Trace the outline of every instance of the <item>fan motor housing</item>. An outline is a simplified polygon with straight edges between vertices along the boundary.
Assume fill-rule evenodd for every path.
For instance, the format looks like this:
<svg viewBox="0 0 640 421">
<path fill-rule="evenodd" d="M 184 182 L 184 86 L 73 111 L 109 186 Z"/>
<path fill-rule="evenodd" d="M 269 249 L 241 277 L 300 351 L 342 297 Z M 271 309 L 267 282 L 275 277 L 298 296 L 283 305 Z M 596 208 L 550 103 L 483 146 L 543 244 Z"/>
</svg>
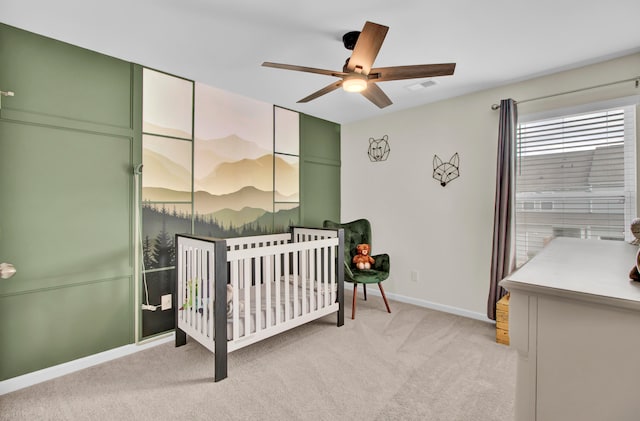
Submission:
<svg viewBox="0 0 640 421">
<path fill-rule="evenodd" d="M 358 31 L 352 31 L 343 35 L 342 39 L 343 41 L 344 47 L 349 50 L 353 50 L 360 34 L 362 32 Z"/>
</svg>

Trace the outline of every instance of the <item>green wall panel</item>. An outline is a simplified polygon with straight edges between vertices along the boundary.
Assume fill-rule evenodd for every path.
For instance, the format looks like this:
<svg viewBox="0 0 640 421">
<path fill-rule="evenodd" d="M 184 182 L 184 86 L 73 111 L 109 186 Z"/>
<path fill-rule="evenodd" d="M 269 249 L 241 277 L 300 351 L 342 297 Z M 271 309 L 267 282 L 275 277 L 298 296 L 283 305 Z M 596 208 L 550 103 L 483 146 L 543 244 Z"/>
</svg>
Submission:
<svg viewBox="0 0 640 421">
<path fill-rule="evenodd" d="M 340 125 L 329 121 L 303 114 L 300 114 L 300 126 L 301 138 L 300 153 L 305 159 L 326 160 L 339 164 L 340 160 Z"/>
<path fill-rule="evenodd" d="M 340 128 L 338 124 L 303 114 L 300 114 L 300 157 L 301 161 L 300 172 L 300 206 L 301 224 L 307 226 L 321 226 L 325 219 L 340 221 Z"/>
<path fill-rule="evenodd" d="M 0 294 L 56 286 L 72 282 L 127 276 L 131 273 L 130 244 L 131 171 L 129 165 L 131 157 L 131 140 L 127 139 L 11 122 L 0 121 L 0 190 L 8 200 L 0 200 L 0 256 L 20 269 L 10 282 L 0 283 Z"/>
<path fill-rule="evenodd" d="M 130 278 L 121 278 L 112 280 L 30 293 L 4 296 L 0 298 L 0 379 L 5 379 L 86 356 L 129 343 L 131 336 L 130 330 L 122 327 L 132 327 L 130 320 L 131 308 L 128 295 Z"/>
<path fill-rule="evenodd" d="M 18 271 L 15 276 L 0 283 L 0 380 L 12 377 L 134 342 L 133 275 L 133 164 L 141 161 L 141 72 L 139 66 L 0 24 L 0 87 L 15 92 L 15 97 L 3 98 L 0 116 L 0 261 L 13 263 Z"/>
<path fill-rule="evenodd" d="M 132 119 L 131 106 L 131 64 L 127 62 L 0 24 L 0 55 L 2 62 L 0 76 L 1 89 L 14 91 L 16 96 L 2 99 L 3 108 L 33 114 L 33 118 L 45 116 L 55 116 L 77 121 L 105 124 L 111 126 L 130 128 Z"/>
<path fill-rule="evenodd" d="M 302 208 L 304 221 L 303 225 L 308 226 L 322 226 L 322 222 L 327 219 L 335 221 L 340 221 L 340 167 L 335 165 L 330 165 L 323 163 L 306 162 L 304 171 L 305 175 L 304 191 L 311 192 L 305 196 Z"/>
</svg>

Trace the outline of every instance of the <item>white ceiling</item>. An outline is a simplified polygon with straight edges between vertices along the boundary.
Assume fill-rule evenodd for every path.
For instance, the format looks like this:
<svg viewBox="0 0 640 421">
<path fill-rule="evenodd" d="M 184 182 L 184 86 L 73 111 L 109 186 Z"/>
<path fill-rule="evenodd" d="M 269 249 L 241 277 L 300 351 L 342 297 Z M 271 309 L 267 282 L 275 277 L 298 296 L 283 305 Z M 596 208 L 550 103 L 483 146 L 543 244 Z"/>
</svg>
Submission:
<svg viewBox="0 0 640 421">
<path fill-rule="evenodd" d="M 407 108 L 640 51 L 640 0 L 442 0 L 438 1 L 416 0 L 328 0 L 311 2 L 300 0 L 267 1 L 263 0 L 0 0 L 0 22 L 260 100 L 340 123 L 345 123 L 373 117 Z M 336 80 L 327 76 L 260 67 L 262 62 L 270 61 L 339 71 L 351 52 L 343 48 L 341 38 L 345 32 L 361 29 L 366 19 L 391 27 L 375 63 L 376 67 L 419 64 L 457 62 L 454 76 L 434 78 L 436 85 L 417 91 L 408 90 L 407 86 L 424 80 L 408 80 L 379 83 L 394 104 L 381 110 L 360 95 L 337 90 L 306 104 L 296 104 L 298 100 Z"/>
</svg>

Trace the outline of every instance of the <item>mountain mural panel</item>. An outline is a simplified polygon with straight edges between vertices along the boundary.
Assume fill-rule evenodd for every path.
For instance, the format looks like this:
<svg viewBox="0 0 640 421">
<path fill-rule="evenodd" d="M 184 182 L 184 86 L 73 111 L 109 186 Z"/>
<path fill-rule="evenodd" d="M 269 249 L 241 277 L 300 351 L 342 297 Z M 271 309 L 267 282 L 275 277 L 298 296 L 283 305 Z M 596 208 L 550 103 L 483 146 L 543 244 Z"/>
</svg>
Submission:
<svg viewBox="0 0 640 421">
<path fill-rule="evenodd" d="M 274 166 L 276 172 L 282 178 L 278 193 L 288 197 L 292 195 L 298 196 L 298 175 L 299 169 L 297 163 L 293 165 L 279 157 L 268 154 L 256 159 L 243 159 L 233 162 L 224 162 L 212 168 L 211 172 L 204 177 L 195 180 L 196 190 L 203 190 L 215 195 L 229 194 L 240 190 L 247 186 L 251 186 L 263 191 L 273 191 Z"/>
<path fill-rule="evenodd" d="M 193 207 L 194 230 L 201 235 L 211 234 L 228 236 L 270 232 L 277 226 L 287 226 L 298 221 L 299 208 L 295 205 L 299 200 L 299 162 L 298 158 L 274 153 L 274 111 L 272 105 L 196 83 L 194 103 L 194 136 L 178 127 L 163 127 L 155 121 L 144 121 L 145 137 L 143 143 L 143 183 L 142 200 L 149 206 L 145 208 L 148 220 L 162 220 L 165 225 L 171 221 L 156 205 L 171 204 Z M 283 208 L 273 203 L 290 202 L 292 207 Z M 158 133 L 165 137 L 154 136 L 150 133 Z"/>
</svg>

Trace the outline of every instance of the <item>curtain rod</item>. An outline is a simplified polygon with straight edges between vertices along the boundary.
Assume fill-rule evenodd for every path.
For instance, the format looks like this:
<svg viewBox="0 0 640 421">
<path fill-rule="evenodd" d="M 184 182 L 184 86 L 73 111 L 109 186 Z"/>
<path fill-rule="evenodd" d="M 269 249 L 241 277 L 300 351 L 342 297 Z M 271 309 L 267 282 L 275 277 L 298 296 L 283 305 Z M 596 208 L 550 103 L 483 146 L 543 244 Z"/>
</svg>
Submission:
<svg viewBox="0 0 640 421">
<path fill-rule="evenodd" d="M 638 88 L 640 81 L 640 76 L 636 76 L 636 77 L 628 79 L 616 81 L 598 85 L 567 91 L 548 95 L 534 98 L 527 99 L 519 101 L 515 101 L 517 104 L 549 98 L 563 95 L 570 94 L 602 87 L 628 82 L 635 81 L 635 87 Z M 496 110 L 500 109 L 500 104 L 493 104 L 491 107 L 492 110 Z"/>
</svg>

